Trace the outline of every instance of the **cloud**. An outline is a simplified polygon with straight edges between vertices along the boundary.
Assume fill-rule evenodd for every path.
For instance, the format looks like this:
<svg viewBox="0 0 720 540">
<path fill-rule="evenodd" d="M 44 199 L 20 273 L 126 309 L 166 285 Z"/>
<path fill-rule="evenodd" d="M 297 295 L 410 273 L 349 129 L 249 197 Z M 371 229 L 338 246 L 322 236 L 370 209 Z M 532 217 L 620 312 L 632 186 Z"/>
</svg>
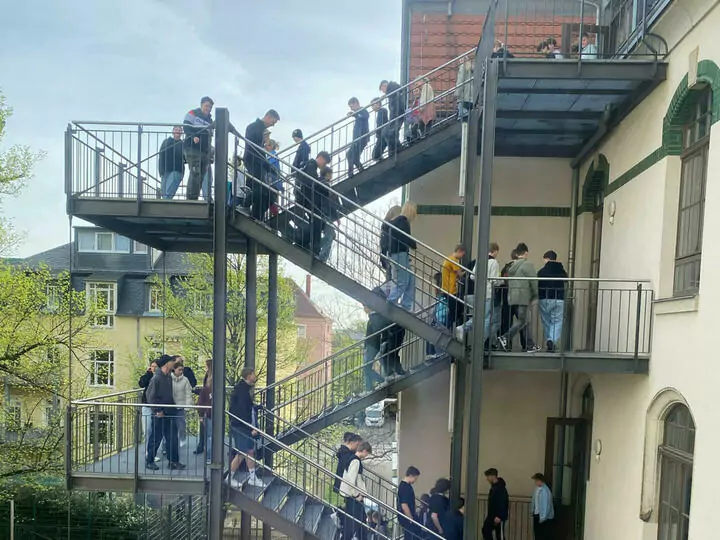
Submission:
<svg viewBox="0 0 720 540">
<path fill-rule="evenodd" d="M 71 119 L 161 122 L 178 122 L 189 108 L 196 106 L 201 95 L 212 95 L 217 105 L 230 108 L 232 121 L 240 128 L 272 106 L 280 111 L 282 122 L 275 128 L 274 137 L 285 145 L 291 144 L 290 131 L 297 126 L 309 133 L 345 116 L 347 97 L 354 95 L 367 102 L 377 93 L 378 80 L 399 75 L 400 43 L 400 5 L 388 7 L 386 0 L 367 0 L 361 7 L 348 0 L 315 0 L 310 4 L 287 0 L 264 3 L 230 2 L 218 0 L 126 0 L 120 3 L 67 0 L 61 3 L 28 1 L 14 3 L 12 16 L 3 27 L 4 46 L 0 51 L 0 67 L 7 76 L 2 88 L 16 113 L 8 127 L 7 144 L 22 143 L 47 151 L 47 158 L 36 167 L 36 176 L 20 198 L 2 208 L 29 238 L 19 254 L 35 253 L 67 241 L 67 220 L 63 188 L 64 155 L 63 131 Z"/>
</svg>

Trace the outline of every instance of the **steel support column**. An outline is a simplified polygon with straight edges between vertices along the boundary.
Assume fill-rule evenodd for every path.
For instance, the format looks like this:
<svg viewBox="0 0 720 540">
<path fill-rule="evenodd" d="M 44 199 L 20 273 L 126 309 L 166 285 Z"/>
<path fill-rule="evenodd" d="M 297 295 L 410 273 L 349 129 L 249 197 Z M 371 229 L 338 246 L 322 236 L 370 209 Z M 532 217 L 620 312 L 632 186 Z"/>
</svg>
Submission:
<svg viewBox="0 0 720 540">
<path fill-rule="evenodd" d="M 461 236 L 461 243 L 466 247 L 467 255 L 464 264 L 468 264 L 472 257 L 472 247 L 478 174 L 477 163 L 477 146 L 479 131 L 480 114 L 478 107 L 472 107 L 467 125 L 467 136 L 463 138 L 465 145 L 462 150 L 466 160 L 465 174 L 463 188 L 464 194 Z M 468 379 L 467 374 L 467 367 L 470 362 L 470 349 L 466 348 L 464 357 L 456 361 L 455 369 L 453 415 L 450 474 L 452 482 L 451 487 L 451 500 L 456 501 L 460 498 L 462 483 L 462 460 L 464 440 L 465 409 L 466 393 Z M 480 261 L 479 250 L 476 255 L 478 261 Z"/>
<path fill-rule="evenodd" d="M 481 412 L 484 353 L 484 325 L 487 272 L 487 265 L 478 260 L 475 270 L 476 275 L 475 304 L 472 344 L 471 378 L 468 411 L 468 446 L 465 491 L 468 504 L 466 508 L 466 523 L 464 536 L 465 540 L 476 540 L 482 519 L 479 513 L 478 497 L 479 491 L 480 424 Z M 485 253 L 490 240 L 491 194 L 495 144 L 496 110 L 496 103 L 498 84 L 498 60 L 488 59 L 485 75 L 482 109 L 482 142 L 480 160 L 480 191 L 478 203 L 478 225 L 477 254 Z M 477 156 L 473 152 L 472 161 L 477 161 Z"/>
<path fill-rule="evenodd" d="M 213 251 L 214 262 L 213 317 L 213 358 L 212 362 L 213 380 L 212 426 L 214 434 L 223 434 L 225 423 L 225 377 L 226 331 L 227 265 L 227 227 L 225 210 L 226 206 L 228 166 L 228 146 L 229 112 L 226 108 L 218 108 L 216 112 L 215 169 L 215 201 L 213 221 L 214 246 Z M 223 475 L 224 437 L 217 436 L 212 446 L 210 472 L 209 523 L 209 540 L 222 540 L 224 529 Z"/>
<path fill-rule="evenodd" d="M 267 333 L 268 338 L 267 349 L 266 380 L 266 386 L 272 385 L 276 380 L 277 348 L 278 302 L 278 255 L 270 252 L 269 257 L 268 298 L 268 310 Z M 275 405 L 275 388 L 267 390 L 265 408 L 272 410 Z M 273 417 L 268 417 L 264 426 L 265 432 L 272 436 L 276 435 Z M 272 469 L 274 465 L 273 452 L 266 448 L 264 455 L 264 464 Z M 263 540 L 270 540 L 272 528 L 264 522 L 263 527 Z"/>
<path fill-rule="evenodd" d="M 245 367 L 254 369 L 256 365 L 257 318 L 257 241 L 248 237 L 247 248 L 246 273 L 246 322 L 245 345 Z M 251 530 L 251 515 L 242 511 L 241 518 L 241 539 L 250 538 Z"/>
</svg>

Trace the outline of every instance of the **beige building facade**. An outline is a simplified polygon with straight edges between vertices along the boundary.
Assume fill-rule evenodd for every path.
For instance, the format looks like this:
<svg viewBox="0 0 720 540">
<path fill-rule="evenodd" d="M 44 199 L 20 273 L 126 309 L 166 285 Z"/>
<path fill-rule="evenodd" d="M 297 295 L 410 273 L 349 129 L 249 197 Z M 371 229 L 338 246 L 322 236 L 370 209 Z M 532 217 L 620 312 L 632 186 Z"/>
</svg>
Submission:
<svg viewBox="0 0 720 540">
<path fill-rule="evenodd" d="M 715 34 L 720 24 L 718 3 L 706 0 L 677 0 L 652 30 L 668 42 L 668 78 L 610 133 L 580 169 L 581 183 L 577 201 L 571 201 L 572 174 L 570 160 L 496 158 L 493 179 L 491 237 L 500 244 L 503 263 L 517 242 L 527 242 L 536 269 L 542 265 L 542 252 L 553 248 L 561 261 L 567 261 L 570 242 L 570 206 L 579 206 L 575 276 L 648 281 L 653 292 L 651 348 L 649 375 L 570 374 L 566 404 L 562 404 L 562 381 L 559 373 L 485 371 L 480 442 L 480 470 L 496 466 L 508 483 L 511 495 L 519 500 L 532 494 L 531 474 L 546 469 L 549 418 L 583 418 L 588 431 L 579 440 L 588 445 L 582 470 L 566 470 L 565 478 L 576 473 L 582 486 L 583 528 L 585 540 L 709 539 L 717 537 L 715 514 L 718 468 L 715 454 L 720 416 L 714 403 L 720 376 L 713 366 L 718 290 L 713 276 L 720 270 L 720 255 L 712 246 L 714 225 L 720 218 L 720 190 L 714 181 L 720 170 L 720 49 Z M 411 464 L 421 468 L 420 492 L 428 491 L 436 477 L 449 475 L 450 436 L 450 374 L 449 370 L 401 394 L 399 429 L 400 470 Z M 444 254 L 452 252 L 460 231 L 459 164 L 458 159 L 408 186 L 406 196 L 421 205 L 414 231 L 420 239 Z"/>
</svg>

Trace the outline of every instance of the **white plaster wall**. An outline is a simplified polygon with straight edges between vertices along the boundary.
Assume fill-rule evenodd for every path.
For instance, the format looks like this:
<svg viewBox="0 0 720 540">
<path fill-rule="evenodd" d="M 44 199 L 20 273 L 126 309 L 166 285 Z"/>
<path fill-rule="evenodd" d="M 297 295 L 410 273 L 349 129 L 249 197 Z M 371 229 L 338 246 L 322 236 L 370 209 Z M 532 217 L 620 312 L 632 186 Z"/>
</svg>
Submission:
<svg viewBox="0 0 720 540">
<path fill-rule="evenodd" d="M 490 467 L 496 467 L 507 482 L 511 496 L 529 496 L 532 492 L 531 475 L 544 469 L 545 437 L 547 417 L 558 417 L 560 374 L 521 372 L 514 373 L 485 371 L 481 415 L 480 458 L 480 472 Z M 437 478 L 449 475 L 450 436 L 448 429 L 449 389 L 449 370 L 401 393 L 400 416 L 398 431 L 400 475 L 409 465 L 417 466 L 422 473 L 416 488 L 417 493 L 428 492 Z M 481 493 L 486 489 L 481 478 Z"/>
<path fill-rule="evenodd" d="M 716 333 L 720 317 L 716 306 L 720 297 L 720 287 L 716 278 L 720 269 L 720 255 L 714 244 L 714 232 L 720 229 L 720 186 L 714 181 L 720 173 L 720 124 L 712 128 L 705 211 L 703 255 L 699 296 L 691 301 L 669 301 L 656 304 L 655 309 L 650 373 L 648 377 L 596 376 L 592 377 L 596 398 L 594 438 L 603 440 L 603 453 L 599 462 L 593 462 L 587 500 L 586 540 L 648 540 L 657 538 L 657 513 L 647 524 L 639 519 L 642 486 L 646 413 L 653 397 L 665 387 L 675 388 L 689 403 L 697 425 L 689 540 L 704 540 L 717 537 L 717 483 L 720 473 L 716 452 L 720 439 L 717 427 L 720 423 L 716 397 L 720 382 L 720 373 L 716 365 Z M 651 278 L 658 297 L 667 298 L 672 295 L 672 276 L 677 218 L 679 175 L 679 157 L 666 158 L 607 197 L 605 207 L 614 200 L 617 206 L 615 224 L 610 226 L 606 215 L 603 229 L 601 277 Z M 611 182 L 661 145 L 662 121 L 675 90 L 688 69 L 688 55 L 698 46 L 701 59 L 720 60 L 720 48 L 716 36 L 720 20 L 720 9 L 708 10 L 718 3 L 701 0 L 677 0 L 655 31 L 667 39 L 671 48 L 669 78 L 631 114 L 599 150 L 609 161 Z"/>
</svg>

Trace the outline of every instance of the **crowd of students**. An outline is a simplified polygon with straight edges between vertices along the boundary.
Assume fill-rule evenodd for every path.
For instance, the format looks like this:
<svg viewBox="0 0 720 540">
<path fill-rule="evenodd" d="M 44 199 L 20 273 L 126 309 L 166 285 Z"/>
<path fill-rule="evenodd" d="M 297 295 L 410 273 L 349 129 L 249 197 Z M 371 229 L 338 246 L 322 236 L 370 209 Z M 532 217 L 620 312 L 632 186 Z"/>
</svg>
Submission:
<svg viewBox="0 0 720 540">
<path fill-rule="evenodd" d="M 149 470 L 160 470 L 159 463 L 165 455 L 171 470 L 181 470 L 187 467 L 180 461 L 179 448 L 187 446 L 186 423 L 187 408 L 193 407 L 193 393 L 198 395 L 197 406 L 200 422 L 200 433 L 194 454 L 206 454 L 205 463 L 210 465 L 213 439 L 212 422 L 212 392 L 213 376 L 211 359 L 206 360 L 207 370 L 201 387 L 197 388 L 197 379 L 192 369 L 184 364 L 183 356 L 163 355 L 151 362 L 146 372 L 140 377 L 138 384 L 143 390 L 142 396 L 143 412 L 143 432 L 146 442 L 145 466 Z M 257 432 L 257 408 L 253 401 L 252 389 L 258 378 L 252 368 L 244 368 L 241 372 L 241 379 L 233 388 L 229 401 L 231 451 L 226 479 L 232 487 L 240 487 L 236 474 L 243 465 L 248 473 L 247 483 L 254 486 L 262 486 L 263 482 L 255 473 L 255 456 Z"/>
</svg>

